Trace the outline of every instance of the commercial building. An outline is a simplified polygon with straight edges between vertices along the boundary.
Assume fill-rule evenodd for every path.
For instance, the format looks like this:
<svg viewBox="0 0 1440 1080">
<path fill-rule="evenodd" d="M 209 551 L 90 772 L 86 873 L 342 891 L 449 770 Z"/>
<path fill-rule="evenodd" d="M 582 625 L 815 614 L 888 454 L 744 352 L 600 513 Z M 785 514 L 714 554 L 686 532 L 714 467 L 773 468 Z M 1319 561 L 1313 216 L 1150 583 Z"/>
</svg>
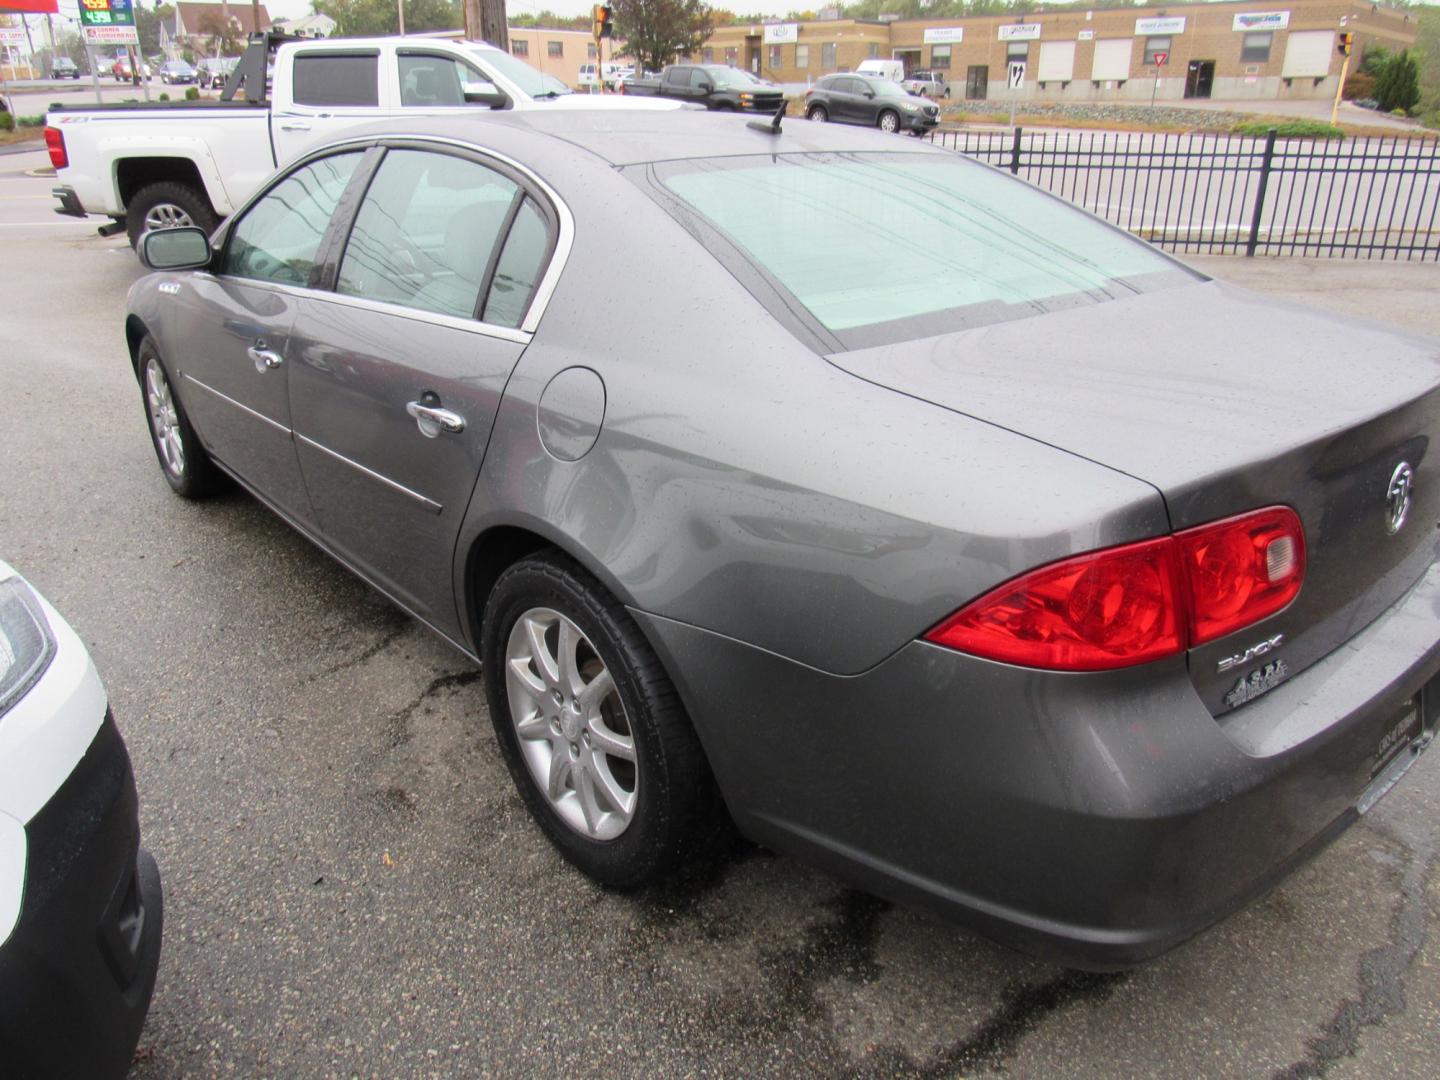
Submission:
<svg viewBox="0 0 1440 1080">
<path fill-rule="evenodd" d="M 581 85 L 581 65 L 597 63 L 597 53 L 595 40 L 588 31 L 582 31 L 510 26 L 507 29 L 510 51 L 542 72 L 554 76 L 574 89 Z M 613 39 L 602 39 L 603 55 L 599 63 L 615 62 L 617 49 Z"/>
<path fill-rule="evenodd" d="M 1417 33 L 1416 13 L 1356 0 L 1293 0 L 1279 5 L 1227 2 L 1086 10 L 1074 9 L 939 20 L 839 19 L 719 27 L 692 60 L 737 65 L 780 83 L 809 83 L 825 73 L 852 70 L 868 57 L 903 60 L 907 70 L 939 70 L 948 74 L 952 98 L 1089 101 L 1197 98 L 1236 99 L 1333 98 L 1342 62 L 1335 37 L 1342 29 L 1355 34 L 1355 60 L 1376 45 L 1392 50 L 1413 47 Z M 1016 64 L 1025 65 L 1017 89 L 1011 90 L 1010 78 Z"/>
</svg>

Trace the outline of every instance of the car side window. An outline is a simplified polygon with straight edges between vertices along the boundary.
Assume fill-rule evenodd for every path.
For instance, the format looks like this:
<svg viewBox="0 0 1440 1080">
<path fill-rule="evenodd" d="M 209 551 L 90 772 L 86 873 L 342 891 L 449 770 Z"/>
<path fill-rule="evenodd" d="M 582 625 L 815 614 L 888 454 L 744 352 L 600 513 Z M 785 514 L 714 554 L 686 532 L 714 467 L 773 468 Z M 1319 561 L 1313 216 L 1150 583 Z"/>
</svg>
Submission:
<svg viewBox="0 0 1440 1080">
<path fill-rule="evenodd" d="M 701 90 L 705 89 L 710 82 L 710 76 L 708 72 L 701 68 L 694 68 L 690 70 L 690 85 L 692 89 Z"/>
<path fill-rule="evenodd" d="M 545 218 L 532 199 L 527 197 L 519 209 L 500 256 L 482 314 L 483 321 L 500 326 L 519 327 L 547 261 L 550 244 L 549 230 Z"/>
<path fill-rule="evenodd" d="M 229 232 L 222 273 L 236 277 L 296 285 L 306 285 L 332 214 L 363 154 L 355 151 L 325 157 L 294 171 L 251 206 Z"/>
<path fill-rule="evenodd" d="M 468 66 L 450 57 L 423 55 L 400 55 L 397 60 L 402 107 L 462 106 L 466 104 L 464 93 L 464 84 L 482 81 L 482 76 Z"/>
<path fill-rule="evenodd" d="M 386 155 L 361 204 L 339 267 L 338 293 L 459 317 L 474 318 L 490 259 L 520 188 L 506 176 L 475 162 L 448 154 L 414 150 L 392 150 Z"/>
<path fill-rule="evenodd" d="M 293 83 L 292 96 L 295 103 L 310 106 L 378 106 L 378 53 L 361 54 L 318 52 L 297 54 L 293 61 Z"/>
</svg>

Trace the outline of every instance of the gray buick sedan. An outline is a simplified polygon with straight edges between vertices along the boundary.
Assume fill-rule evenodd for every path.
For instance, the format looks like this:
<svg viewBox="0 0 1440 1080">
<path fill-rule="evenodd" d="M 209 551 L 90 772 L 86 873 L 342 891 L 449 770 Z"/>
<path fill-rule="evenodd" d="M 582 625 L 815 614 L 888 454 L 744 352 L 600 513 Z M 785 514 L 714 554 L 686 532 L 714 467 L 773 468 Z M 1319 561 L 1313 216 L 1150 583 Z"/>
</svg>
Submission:
<svg viewBox="0 0 1440 1080">
<path fill-rule="evenodd" d="M 407 121 L 321 149 L 283 170 L 211 238 L 190 229 L 148 234 L 125 329 L 163 477 L 189 499 L 233 480 L 484 668 L 490 713 L 515 781 L 544 833 L 579 868 L 612 887 L 637 887 L 670 873 L 728 813 L 744 834 L 888 896 L 942 910 L 1005 942 L 1085 967 L 1122 966 L 1162 952 L 1255 897 L 1373 806 L 1430 742 L 1440 706 L 1440 571 L 1435 568 L 1440 485 L 1426 455 L 1440 428 L 1440 354 L 1435 343 L 1220 285 L 1070 205 L 960 155 L 862 130 L 686 113 L 582 113 Z"/>
</svg>

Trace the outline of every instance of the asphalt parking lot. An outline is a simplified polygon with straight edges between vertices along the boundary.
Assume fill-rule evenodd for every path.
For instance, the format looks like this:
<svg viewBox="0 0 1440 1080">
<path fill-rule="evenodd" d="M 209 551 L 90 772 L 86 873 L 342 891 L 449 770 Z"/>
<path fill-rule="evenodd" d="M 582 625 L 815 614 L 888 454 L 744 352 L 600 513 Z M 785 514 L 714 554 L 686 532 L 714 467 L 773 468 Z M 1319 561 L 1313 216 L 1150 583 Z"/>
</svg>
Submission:
<svg viewBox="0 0 1440 1080">
<path fill-rule="evenodd" d="M 496 749 L 475 669 L 241 493 L 194 505 L 173 497 L 157 469 L 121 333 L 125 288 L 142 273 L 126 244 L 50 213 L 49 180 L 25 175 L 45 160 L 39 153 L 0 156 L 0 449 L 0 553 L 45 592 L 90 646 L 136 763 L 145 840 L 160 862 L 167 892 L 166 935 L 159 983 L 133 1077 L 578 1075 L 659 1076 L 1431 1077 L 1440 1075 L 1440 880 L 1440 754 L 1429 754 L 1383 802 L 1327 852 L 1256 905 L 1148 967 L 1113 975 L 1078 974 L 1007 952 L 964 930 L 860 894 L 791 860 L 744 847 L 664 888 L 634 897 L 608 894 L 565 866 L 526 816 Z M 1201 267 L 1266 291 L 1440 333 L 1440 266 L 1210 259 Z"/>
</svg>

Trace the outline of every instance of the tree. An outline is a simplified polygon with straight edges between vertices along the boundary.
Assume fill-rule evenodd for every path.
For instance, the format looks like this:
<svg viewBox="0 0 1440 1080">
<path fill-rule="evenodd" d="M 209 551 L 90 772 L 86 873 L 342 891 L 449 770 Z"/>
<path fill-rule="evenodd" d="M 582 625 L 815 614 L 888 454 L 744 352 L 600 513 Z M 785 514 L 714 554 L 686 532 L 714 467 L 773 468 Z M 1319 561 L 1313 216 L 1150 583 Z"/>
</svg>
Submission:
<svg viewBox="0 0 1440 1080">
<path fill-rule="evenodd" d="M 1390 56 L 1385 62 L 1376 79 L 1375 93 L 1380 109 L 1384 111 L 1409 110 L 1415 107 L 1420 99 L 1419 66 L 1414 56 L 1407 50 Z"/>
<path fill-rule="evenodd" d="M 312 9 L 333 19 L 337 24 L 334 37 L 346 37 L 390 35 L 399 32 L 396 0 L 313 0 Z M 460 0 L 405 0 L 405 22 L 407 32 L 458 29 L 463 23 Z"/>
<path fill-rule="evenodd" d="M 174 9 L 171 5 L 162 3 L 152 7 L 145 7 L 137 3 L 133 5 L 133 11 L 141 55 L 151 56 L 161 52 L 160 37 L 160 24 L 162 20 L 171 17 L 174 13 Z"/>
<path fill-rule="evenodd" d="M 209 53 L 218 56 L 229 56 L 238 55 L 243 51 L 242 36 L 236 21 L 223 19 L 219 9 L 212 11 L 206 11 L 201 14 L 196 31 L 209 38 Z"/>
<path fill-rule="evenodd" d="M 714 29 L 714 15 L 710 7 L 701 0 L 611 0 L 616 35 L 625 41 L 623 55 L 634 57 L 644 69 L 660 70 L 678 54 L 689 54 L 697 51 Z"/>
</svg>

